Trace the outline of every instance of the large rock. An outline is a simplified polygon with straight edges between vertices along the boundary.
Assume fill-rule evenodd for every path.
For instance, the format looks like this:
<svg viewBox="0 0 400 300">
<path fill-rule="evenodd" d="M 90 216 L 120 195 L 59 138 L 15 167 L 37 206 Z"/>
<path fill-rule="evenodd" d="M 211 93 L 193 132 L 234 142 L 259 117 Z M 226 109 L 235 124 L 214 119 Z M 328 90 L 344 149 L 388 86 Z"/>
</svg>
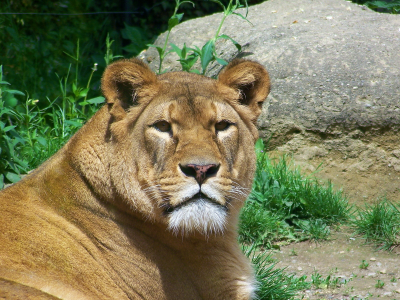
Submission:
<svg viewBox="0 0 400 300">
<path fill-rule="evenodd" d="M 341 0 L 272 0 L 249 8 L 248 17 L 252 25 L 235 16 L 228 17 L 221 32 L 230 36 L 244 46 L 242 53 L 238 54 L 235 47 L 228 41 L 220 42 L 217 47 L 218 54 L 227 61 L 238 56 L 256 60 L 265 65 L 269 71 L 272 81 L 272 90 L 259 122 L 262 135 L 267 138 L 273 135 L 272 144 L 277 146 L 282 145 L 296 137 L 304 141 L 323 142 L 327 150 L 343 147 L 345 140 L 367 135 L 375 135 L 390 131 L 396 133 L 400 128 L 400 16 L 376 13 L 365 7 Z M 214 35 L 222 16 L 220 13 L 186 22 L 174 28 L 169 40 L 181 47 L 184 44 L 201 46 Z M 168 70 L 180 70 L 176 54 L 169 54 L 163 66 Z M 155 70 L 159 64 L 155 50 L 150 49 L 145 54 L 146 58 Z M 218 73 L 220 66 L 213 64 L 207 73 L 211 76 Z M 162 46 L 166 34 L 159 37 L 156 43 Z"/>
</svg>

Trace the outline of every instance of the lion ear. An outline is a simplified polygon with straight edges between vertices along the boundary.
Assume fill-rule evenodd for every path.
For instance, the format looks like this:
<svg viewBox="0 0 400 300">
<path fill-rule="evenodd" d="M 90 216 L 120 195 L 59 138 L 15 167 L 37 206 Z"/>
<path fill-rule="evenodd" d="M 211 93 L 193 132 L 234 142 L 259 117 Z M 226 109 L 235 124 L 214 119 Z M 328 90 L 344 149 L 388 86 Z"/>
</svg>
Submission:
<svg viewBox="0 0 400 300">
<path fill-rule="evenodd" d="M 157 77 L 156 76 L 145 63 L 138 59 L 134 58 L 127 60 L 121 60 L 111 64 L 107 67 L 102 77 L 101 84 L 102 91 L 110 108 L 110 112 L 117 120 L 122 118 L 126 115 L 126 111 L 131 107 L 139 104 L 141 97 L 151 94 L 151 91 L 156 92 Z"/>
<path fill-rule="evenodd" d="M 219 82 L 232 88 L 238 91 L 240 95 L 239 100 L 240 104 L 247 106 L 250 108 L 254 115 L 254 122 L 260 114 L 262 105 L 269 93 L 270 89 L 270 82 L 268 73 L 262 65 L 253 61 L 242 59 L 235 59 L 224 68 L 219 75 L 218 80 Z"/>
</svg>

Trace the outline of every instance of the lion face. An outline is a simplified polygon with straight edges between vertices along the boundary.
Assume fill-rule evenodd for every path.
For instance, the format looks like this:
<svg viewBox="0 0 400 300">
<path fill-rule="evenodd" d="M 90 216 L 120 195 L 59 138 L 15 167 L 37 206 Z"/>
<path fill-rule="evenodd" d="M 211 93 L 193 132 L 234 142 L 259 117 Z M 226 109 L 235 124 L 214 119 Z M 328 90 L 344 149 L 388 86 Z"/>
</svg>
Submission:
<svg viewBox="0 0 400 300">
<path fill-rule="evenodd" d="M 250 61 L 240 60 L 230 64 L 221 74 L 217 81 L 200 75 L 181 72 L 165 74 L 157 77 L 144 65 L 136 60 L 116 62 L 106 70 L 102 84 L 104 93 L 107 99 L 111 116 L 110 128 L 112 151 L 113 155 L 125 154 L 121 164 L 111 164 L 111 180 L 113 187 L 134 209 L 143 212 L 146 218 L 165 224 L 173 233 L 185 235 L 196 232 L 206 235 L 223 233 L 237 215 L 250 191 L 255 165 L 254 143 L 257 137 L 255 122 L 260 112 L 260 107 L 269 90 L 268 73 L 258 64 Z"/>
</svg>

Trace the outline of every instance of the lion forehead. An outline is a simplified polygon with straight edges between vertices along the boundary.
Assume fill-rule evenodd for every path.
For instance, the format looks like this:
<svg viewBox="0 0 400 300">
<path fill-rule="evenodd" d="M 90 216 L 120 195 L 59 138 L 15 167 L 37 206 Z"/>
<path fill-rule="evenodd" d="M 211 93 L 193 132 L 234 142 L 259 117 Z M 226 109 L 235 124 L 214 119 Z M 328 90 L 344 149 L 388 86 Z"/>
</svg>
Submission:
<svg viewBox="0 0 400 300">
<path fill-rule="evenodd" d="M 178 94 L 175 90 L 172 94 L 162 94 L 161 96 L 154 99 L 147 109 L 148 114 L 144 114 L 149 125 L 159 120 L 164 120 L 171 122 L 188 126 L 192 126 L 195 123 L 202 123 L 206 127 L 213 124 L 213 123 L 227 119 L 233 122 L 238 122 L 240 117 L 232 106 L 230 101 L 227 100 L 215 93 L 211 94 L 193 91 L 188 90 Z"/>
</svg>

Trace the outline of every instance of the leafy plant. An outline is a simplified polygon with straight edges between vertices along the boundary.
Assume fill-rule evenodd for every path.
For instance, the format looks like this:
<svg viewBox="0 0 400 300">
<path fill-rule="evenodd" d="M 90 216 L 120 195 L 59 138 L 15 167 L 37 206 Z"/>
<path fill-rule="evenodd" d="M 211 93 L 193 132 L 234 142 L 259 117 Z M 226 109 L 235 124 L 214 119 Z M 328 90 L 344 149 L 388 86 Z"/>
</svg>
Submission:
<svg viewBox="0 0 400 300">
<path fill-rule="evenodd" d="M 366 270 L 368 268 L 369 264 L 366 260 L 362 260 L 361 264 L 360 264 L 359 268 L 362 269 Z"/>
<path fill-rule="evenodd" d="M 141 27 L 137 26 L 131 26 L 125 23 L 124 22 L 124 27 L 121 31 L 121 34 L 124 39 L 129 41 L 129 45 L 126 46 L 121 49 L 125 50 L 129 55 L 130 56 L 135 56 L 139 54 L 144 48 L 145 50 L 148 43 L 153 41 L 147 37 L 149 35 L 145 32 L 147 31 Z"/>
<path fill-rule="evenodd" d="M 43 100 L 33 99 L 27 96 L 25 101 L 18 100 L 16 96 L 26 96 L 22 92 L 10 89 L 8 82 L 2 80 L 2 67 L 0 69 L 0 153 L 2 158 L 0 164 L 0 189 L 8 182 L 15 182 L 20 179 L 20 175 L 27 172 L 37 166 L 54 153 L 67 141 L 98 108 L 104 101 L 104 97 L 98 96 L 92 98 L 88 96 L 93 75 L 97 68 L 95 63 L 86 85 L 81 86 L 78 76 L 70 76 L 71 65 L 70 64 L 66 78 L 59 78 L 59 84 L 61 96 L 51 101 L 47 98 Z M 79 39 L 74 54 L 66 54 L 74 60 L 75 74 L 79 74 L 80 54 Z M 114 57 L 107 51 L 106 58 L 108 57 L 110 62 Z M 113 41 L 107 40 L 107 50 Z"/>
<path fill-rule="evenodd" d="M 180 5 L 186 3 L 190 3 L 194 5 L 191 1 L 186 1 L 180 2 L 180 0 L 176 0 L 176 4 L 174 13 L 168 23 L 168 32 L 163 47 L 150 44 L 149 47 L 155 47 L 159 55 L 159 67 L 158 72 L 162 74 L 162 65 L 165 58 L 169 53 L 174 52 L 178 55 L 183 71 L 191 71 L 191 69 L 200 57 L 201 71 L 197 70 L 192 70 L 192 72 L 205 74 L 207 67 L 211 62 L 216 61 L 222 65 L 227 65 L 226 61 L 218 57 L 216 52 L 215 45 L 217 40 L 222 39 L 230 40 L 239 52 L 242 46 L 230 37 L 224 34 L 220 34 L 222 26 L 226 18 L 231 15 L 236 15 L 249 22 L 247 19 L 247 12 L 245 16 L 236 12 L 237 9 L 245 7 L 247 8 L 247 0 L 245 0 L 245 6 L 240 3 L 240 0 L 230 0 L 226 7 L 221 1 L 215 0 L 209 0 L 220 5 L 223 9 L 223 17 L 221 21 L 214 37 L 205 43 L 201 49 L 196 46 L 192 48 L 187 47 L 185 43 L 181 49 L 176 45 L 172 43 L 170 45 L 172 49 L 167 51 L 167 45 L 172 28 L 179 24 L 184 14 L 177 14 L 177 11 Z"/>
<path fill-rule="evenodd" d="M 348 284 L 349 280 L 342 279 L 338 277 L 336 277 L 329 275 L 325 278 L 323 278 L 315 269 L 311 276 L 312 284 L 313 285 L 318 289 L 319 288 L 338 288 L 342 286 L 344 284 Z"/>
<path fill-rule="evenodd" d="M 397 14 L 400 13 L 400 1 L 396 0 L 390 0 L 388 1 L 369 1 L 365 3 L 369 8 L 376 10 L 383 9 L 384 12 L 389 12 L 393 14 Z"/>
<path fill-rule="evenodd" d="M 3 69 L 0 65 L 0 153 L 1 157 L 0 164 L 0 189 L 4 187 L 5 182 L 17 182 L 20 178 L 20 172 L 25 173 L 29 169 L 26 161 L 17 157 L 16 153 L 19 148 L 24 142 L 23 138 L 18 134 L 15 128 L 17 127 L 12 120 L 15 119 L 15 113 L 13 109 L 19 101 L 13 96 L 18 95 L 24 96 L 24 94 L 17 90 L 12 90 L 7 87 L 11 84 L 3 80 Z"/>
<path fill-rule="evenodd" d="M 385 283 L 383 281 L 379 280 L 377 280 L 377 283 L 375 285 L 376 288 L 382 289 L 384 287 Z"/>
<path fill-rule="evenodd" d="M 352 2 L 365 5 L 374 10 L 380 12 L 396 14 L 400 13 L 400 1 L 398 0 L 381 0 L 377 1 L 361 0 L 352 0 Z"/>
<path fill-rule="evenodd" d="M 171 17 L 168 21 L 168 30 L 166 38 L 163 47 L 160 47 L 152 44 L 148 44 L 149 47 L 155 47 L 159 55 L 159 66 L 158 73 L 162 73 L 162 65 L 165 58 L 171 51 L 167 51 L 167 47 L 170 34 L 172 29 L 182 20 L 183 14 L 177 14 L 177 12 L 180 6 L 181 5 L 185 3 L 189 3 L 193 5 L 194 6 L 193 2 L 189 1 L 187 1 L 175 0 L 176 3 L 173 15 Z"/>
</svg>

